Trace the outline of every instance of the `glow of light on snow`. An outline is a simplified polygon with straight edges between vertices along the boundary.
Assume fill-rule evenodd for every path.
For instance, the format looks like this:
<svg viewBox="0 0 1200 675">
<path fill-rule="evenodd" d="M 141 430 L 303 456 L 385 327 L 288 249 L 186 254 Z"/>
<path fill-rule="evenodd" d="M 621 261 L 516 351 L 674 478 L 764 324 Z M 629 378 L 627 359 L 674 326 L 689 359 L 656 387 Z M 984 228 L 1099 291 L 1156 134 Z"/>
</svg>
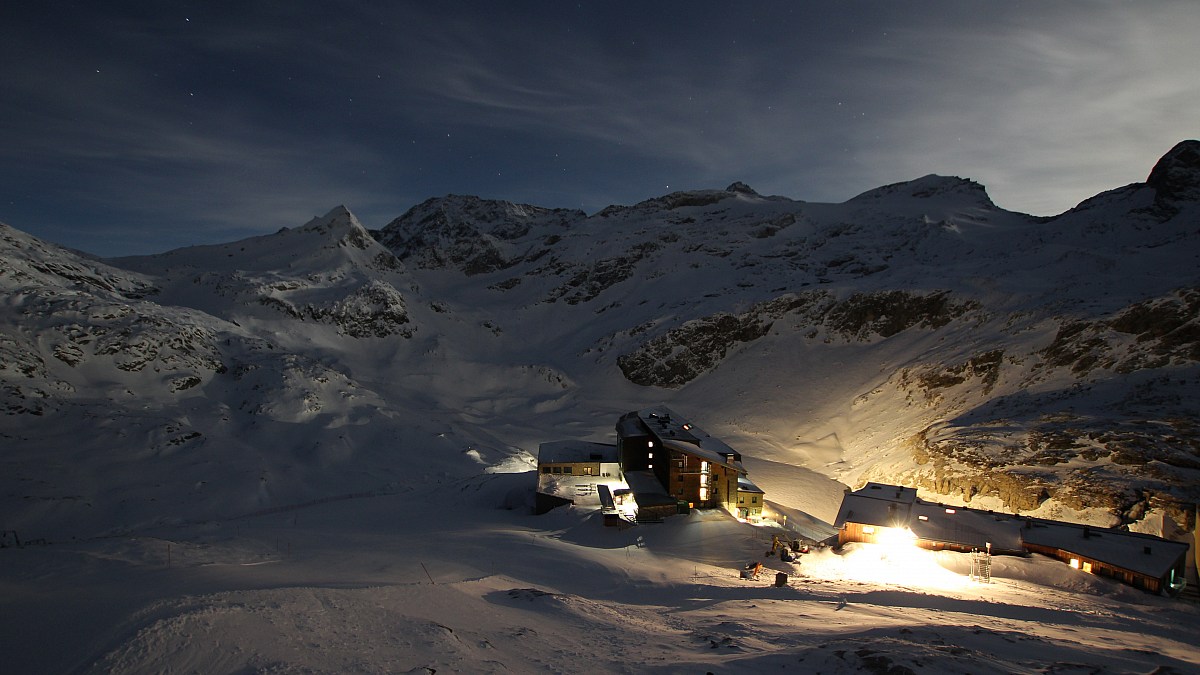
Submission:
<svg viewBox="0 0 1200 675">
<path fill-rule="evenodd" d="M 915 535 L 906 528 L 879 528 L 876 544 L 854 543 L 844 545 L 842 554 L 826 550 L 805 557 L 803 564 L 806 577 L 821 578 L 929 589 L 948 590 L 966 587 L 970 583 L 969 578 L 946 569 L 937 563 L 934 552 L 917 547 Z"/>
</svg>

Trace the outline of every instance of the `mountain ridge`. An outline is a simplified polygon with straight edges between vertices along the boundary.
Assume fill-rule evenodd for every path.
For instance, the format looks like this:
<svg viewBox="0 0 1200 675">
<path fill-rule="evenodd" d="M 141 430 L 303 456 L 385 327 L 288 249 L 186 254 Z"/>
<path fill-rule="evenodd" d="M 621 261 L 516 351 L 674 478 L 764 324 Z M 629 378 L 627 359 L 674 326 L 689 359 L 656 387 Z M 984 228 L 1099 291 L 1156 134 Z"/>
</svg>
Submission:
<svg viewBox="0 0 1200 675">
<path fill-rule="evenodd" d="M 762 196 L 741 182 L 722 190 L 682 191 L 592 214 L 455 195 L 427 200 L 373 232 L 342 205 L 295 228 L 235 242 L 99 262 L 4 227 L 2 285 L 8 296 L 0 332 L 3 426 L 10 472 L 2 500 L 14 526 L 80 534 L 180 518 L 200 519 L 345 493 L 412 489 L 423 480 L 449 481 L 499 467 L 528 467 L 538 442 L 554 437 L 605 438 L 614 415 L 652 401 L 686 409 L 745 453 L 855 485 L 870 480 L 910 483 L 935 497 L 1048 516 L 1137 526 L 1152 512 L 1193 530 L 1200 472 L 1200 433 L 1193 424 L 1200 385 L 1197 141 L 1184 141 L 1162 157 L 1145 181 L 1097 195 L 1057 217 L 1036 217 L 999 209 L 974 180 L 933 175 L 870 190 L 837 205 Z M 132 507 L 122 493 L 137 494 L 155 509 Z M 220 465 L 234 467 L 235 479 L 223 481 Z"/>
</svg>

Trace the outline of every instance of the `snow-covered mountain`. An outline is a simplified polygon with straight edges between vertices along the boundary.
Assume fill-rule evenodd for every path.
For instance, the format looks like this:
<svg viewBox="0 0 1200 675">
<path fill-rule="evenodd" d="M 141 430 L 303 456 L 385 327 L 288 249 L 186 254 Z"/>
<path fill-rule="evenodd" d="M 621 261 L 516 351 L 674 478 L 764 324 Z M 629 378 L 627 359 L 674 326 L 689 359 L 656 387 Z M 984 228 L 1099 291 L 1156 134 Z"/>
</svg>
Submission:
<svg viewBox="0 0 1200 675">
<path fill-rule="evenodd" d="M 1166 154 L 1143 182 L 1105 192 L 1052 219 L 998 209 L 975 181 L 932 175 L 872 190 L 839 205 L 762 196 L 748 186 L 677 193 L 592 214 L 456 196 L 429 200 L 373 233 L 343 207 L 276 234 L 134 258 L 99 260 L 0 225 L 0 610 L 0 643 L 12 672 L 763 672 L 1191 672 L 1200 662 L 1193 636 L 1198 610 L 1038 556 L 994 558 L 989 585 L 969 581 L 978 561 L 967 553 L 877 550 L 858 544 L 806 554 L 801 565 L 760 557 L 772 533 L 708 510 L 629 530 L 602 527 L 588 508 L 563 508 L 538 517 L 521 508 L 534 487 L 532 454 L 540 442 L 572 438 L 611 441 L 619 414 L 667 403 L 740 451 L 752 477 L 792 528 L 834 519 L 844 486 L 872 480 L 917 485 L 925 498 L 1166 534 L 1194 528 L 1200 481 L 1200 142 L 1185 141 Z M 748 557 L 792 578 L 785 587 L 739 577 Z"/>
<path fill-rule="evenodd" d="M 1165 516 L 1191 530 L 1200 490 L 1200 322 L 1200 142 L 1184 141 L 1165 155 L 1144 182 L 1105 192 L 1054 218 L 1003 211 L 973 180 L 932 175 L 875 189 L 837 205 L 760 195 L 747 185 L 677 193 L 592 214 L 459 196 L 430 199 L 373 233 L 342 206 L 299 227 L 241 241 L 103 262 L 3 227 L 0 395 L 5 527 L 53 537 L 90 535 L 160 522 L 203 520 L 353 494 L 400 491 L 489 471 L 527 469 L 538 442 L 564 437 L 606 439 L 618 414 L 655 402 L 684 410 L 760 465 L 793 465 L 852 486 L 871 480 L 916 484 L 932 498 L 1108 524 Z M 767 479 L 768 497 L 793 491 Z"/>
</svg>

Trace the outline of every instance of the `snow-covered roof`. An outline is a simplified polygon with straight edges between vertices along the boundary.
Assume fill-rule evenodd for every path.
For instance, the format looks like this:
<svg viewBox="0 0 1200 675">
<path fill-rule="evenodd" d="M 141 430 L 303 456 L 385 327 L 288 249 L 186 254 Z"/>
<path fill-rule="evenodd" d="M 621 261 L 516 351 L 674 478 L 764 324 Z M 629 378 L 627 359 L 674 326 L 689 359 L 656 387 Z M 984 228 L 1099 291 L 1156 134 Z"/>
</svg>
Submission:
<svg viewBox="0 0 1200 675">
<path fill-rule="evenodd" d="M 1105 528 L 1096 528 L 1082 525 L 1034 519 L 1027 521 L 1027 525 L 1019 531 L 1023 541 L 1032 544 L 1051 547 L 1070 552 L 1141 574 L 1157 578 L 1165 576 L 1189 547 L 1187 543 L 1168 540 L 1152 535 Z"/>
<path fill-rule="evenodd" d="M 919 539 L 983 548 L 991 542 L 993 552 L 1024 550 L 1025 543 L 1060 549 L 1135 572 L 1156 577 L 1163 577 L 1188 549 L 1188 544 L 1145 534 L 1052 521 L 923 501 L 917 498 L 915 488 L 868 483 L 863 489 L 846 493 L 833 526 L 841 529 L 847 522 L 884 527 L 908 527 Z"/>
<path fill-rule="evenodd" d="M 667 438 L 660 438 L 660 441 L 665 448 L 695 456 L 710 463 L 729 467 L 739 472 L 745 472 L 739 462 L 733 461 L 722 455 L 700 446 L 678 440 Z"/>
<path fill-rule="evenodd" d="M 738 492 L 749 492 L 764 493 L 764 491 L 747 478 L 745 475 L 739 475 L 738 480 Z"/>
<path fill-rule="evenodd" d="M 990 542 L 993 552 L 1019 552 L 1023 550 L 1019 532 L 1023 519 L 1012 515 L 944 505 L 917 500 L 913 503 L 910 513 L 909 528 L 920 539 L 977 547 L 983 551 Z"/>
<path fill-rule="evenodd" d="M 675 504 L 677 500 L 668 494 L 652 471 L 633 471 L 624 474 L 626 482 L 630 487 L 639 506 L 647 506 Z"/>
<path fill-rule="evenodd" d="M 616 445 L 602 443 L 574 440 L 565 440 L 539 444 L 538 463 L 568 463 L 591 462 L 616 463 L 618 458 Z"/>
<path fill-rule="evenodd" d="M 869 483 L 859 491 L 846 493 L 834 523 L 835 527 L 840 528 L 847 522 L 852 522 L 887 527 L 904 526 L 908 523 L 911 508 L 916 499 L 916 489 L 873 483 Z"/>
</svg>

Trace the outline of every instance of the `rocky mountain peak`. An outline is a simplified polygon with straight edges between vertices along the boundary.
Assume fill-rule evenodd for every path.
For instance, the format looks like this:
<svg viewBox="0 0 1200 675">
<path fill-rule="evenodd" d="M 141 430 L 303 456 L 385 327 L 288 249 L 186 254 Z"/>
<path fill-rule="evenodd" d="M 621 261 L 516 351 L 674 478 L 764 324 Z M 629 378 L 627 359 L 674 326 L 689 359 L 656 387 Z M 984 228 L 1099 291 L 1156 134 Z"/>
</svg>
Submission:
<svg viewBox="0 0 1200 675">
<path fill-rule="evenodd" d="M 955 197 L 973 206 L 996 208 L 984 186 L 970 179 L 953 176 L 945 176 L 930 174 L 914 180 L 887 185 L 862 193 L 849 201 L 854 202 L 866 202 L 879 201 L 889 198 L 903 198 L 922 199 Z"/>
<path fill-rule="evenodd" d="M 296 231 L 337 237 L 340 243 L 360 249 L 367 249 L 373 241 L 371 235 L 346 206 L 338 205 L 323 216 L 312 219 Z"/>
<path fill-rule="evenodd" d="M 1186 140 L 1177 144 L 1158 161 L 1150 173 L 1146 183 L 1157 191 L 1156 200 L 1200 200 L 1200 140 Z"/>
<path fill-rule="evenodd" d="M 736 181 L 725 188 L 726 192 L 745 194 L 753 196 L 758 196 L 759 194 L 751 187 L 745 183 L 740 181 Z"/>
</svg>

